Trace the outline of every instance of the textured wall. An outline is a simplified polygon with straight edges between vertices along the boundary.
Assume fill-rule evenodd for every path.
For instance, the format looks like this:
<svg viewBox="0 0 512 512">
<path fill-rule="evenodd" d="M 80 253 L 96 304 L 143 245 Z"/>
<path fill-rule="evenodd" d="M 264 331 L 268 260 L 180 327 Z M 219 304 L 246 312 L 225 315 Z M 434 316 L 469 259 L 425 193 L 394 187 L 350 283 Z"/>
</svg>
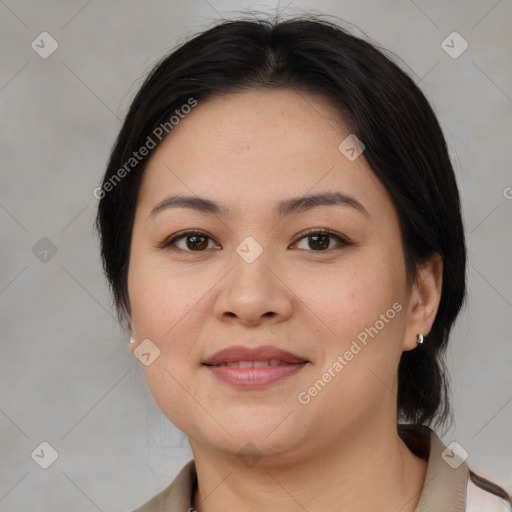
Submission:
<svg viewBox="0 0 512 512">
<path fill-rule="evenodd" d="M 146 1 L 0 1 L 0 37 L 2 48 L 0 83 L 1 138 L 0 213 L 2 244 L 0 274 L 1 355 L 0 360 L 0 511 L 119 511 L 132 509 L 166 486 L 191 455 L 186 438 L 162 416 L 145 387 L 138 361 L 131 354 L 109 307 L 110 300 L 101 271 L 97 241 L 91 229 L 97 204 L 92 192 L 99 182 L 112 144 L 140 79 L 168 48 L 220 17 L 232 17 L 246 8 L 295 14 L 311 8 L 349 20 L 373 41 L 395 53 L 417 79 L 436 110 L 448 142 L 461 189 L 469 253 L 469 301 L 453 336 L 449 355 L 456 423 L 442 438 L 448 443 L 456 439 L 469 453 L 469 465 L 512 491 L 512 322 L 512 174 L 510 170 L 512 114 L 512 4 L 510 0 L 452 1 L 296 1 L 287 3 L 210 0 L 184 2 Z M 50 463 L 53 448 L 59 456 L 45 471 L 38 464 Z"/>
</svg>

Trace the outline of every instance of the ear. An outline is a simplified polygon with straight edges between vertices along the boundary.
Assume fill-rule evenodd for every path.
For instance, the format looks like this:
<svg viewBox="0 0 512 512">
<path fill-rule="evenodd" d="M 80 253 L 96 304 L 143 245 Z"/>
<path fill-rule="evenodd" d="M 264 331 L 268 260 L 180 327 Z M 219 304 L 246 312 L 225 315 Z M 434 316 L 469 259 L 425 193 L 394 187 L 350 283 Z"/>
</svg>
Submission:
<svg viewBox="0 0 512 512">
<path fill-rule="evenodd" d="M 437 253 L 433 253 L 429 259 L 418 267 L 417 278 L 411 289 L 407 315 L 408 315 L 403 346 L 404 351 L 412 350 L 417 347 L 417 335 L 422 334 L 425 338 L 430 331 L 434 322 L 437 313 L 441 298 L 443 267 L 443 262 L 441 256 Z"/>
</svg>

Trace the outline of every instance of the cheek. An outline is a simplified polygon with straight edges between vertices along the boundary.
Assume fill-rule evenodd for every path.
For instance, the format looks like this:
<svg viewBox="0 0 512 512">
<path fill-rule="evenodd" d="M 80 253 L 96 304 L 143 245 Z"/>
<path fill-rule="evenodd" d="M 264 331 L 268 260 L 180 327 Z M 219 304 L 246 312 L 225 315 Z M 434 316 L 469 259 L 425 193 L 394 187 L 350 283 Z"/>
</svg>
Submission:
<svg viewBox="0 0 512 512">
<path fill-rule="evenodd" d="M 328 331 L 328 340 L 345 342 L 355 336 L 367 327 L 372 326 L 397 302 L 402 305 L 405 286 L 399 259 L 382 251 L 378 254 L 366 256 L 361 252 L 354 252 L 341 263 L 343 264 L 326 266 L 324 271 L 317 269 L 311 274 L 298 269 L 293 278 L 293 288 L 299 299 L 304 302 L 317 319 L 323 331 Z M 391 310 L 384 320 L 388 320 L 390 316 L 396 317 L 395 312 L 399 307 L 395 305 L 395 310 Z M 390 325 L 394 322 L 386 322 L 386 326 Z"/>
<path fill-rule="evenodd" d="M 401 343 L 405 322 L 405 306 L 401 300 L 403 280 L 381 253 L 381 257 L 369 260 L 362 258 L 350 265 L 339 268 L 337 272 L 316 273 L 315 278 L 307 280 L 308 286 L 303 285 L 296 293 L 307 305 L 301 311 L 309 317 L 310 331 L 314 335 L 316 325 L 317 361 L 317 371 L 312 379 L 307 382 L 302 391 L 316 393 L 316 378 L 329 383 L 311 403 L 311 412 L 339 425 L 389 404 L 389 399 L 394 400 L 393 392 L 401 349 Z"/>
<path fill-rule="evenodd" d="M 340 420 L 339 406 L 343 404 L 342 411 L 351 410 L 360 415 L 372 403 L 376 408 L 393 387 L 401 351 L 401 343 L 405 322 L 405 306 L 403 302 L 404 279 L 402 275 L 399 258 L 382 250 L 377 256 L 366 256 L 359 254 L 352 259 L 347 258 L 337 270 L 330 269 L 324 273 L 315 273 L 314 279 L 306 279 L 296 293 L 308 307 L 303 309 L 317 329 L 318 356 L 318 378 L 322 378 L 322 373 L 329 371 L 337 375 L 322 393 L 322 397 L 315 406 L 321 408 L 330 403 L 333 408 L 329 414 L 336 421 Z"/>
<path fill-rule="evenodd" d="M 140 365 L 148 388 L 156 404 L 177 428 L 189 429 L 190 412 L 197 405 L 193 398 L 197 393 L 186 392 L 190 385 L 195 357 L 194 348 L 197 340 L 200 336 L 200 322 L 194 320 L 201 305 L 200 299 L 213 284 L 199 286 L 199 279 L 194 280 L 192 275 L 160 265 L 156 265 L 148 259 L 134 257 L 130 265 L 129 284 L 130 301 L 132 306 L 131 320 L 137 340 L 148 338 L 160 349 L 160 355 L 148 366 Z"/>
<path fill-rule="evenodd" d="M 187 315 L 193 314 L 194 308 L 212 285 L 208 283 L 208 276 L 200 282 L 193 277 L 197 273 L 185 271 L 177 267 L 172 267 L 165 263 L 151 261 L 150 257 L 136 256 L 131 260 L 128 285 L 130 301 L 132 308 L 132 325 L 139 331 L 138 336 L 153 338 L 165 346 L 165 340 L 172 339 L 174 331 L 179 330 L 179 324 L 187 321 Z"/>
</svg>

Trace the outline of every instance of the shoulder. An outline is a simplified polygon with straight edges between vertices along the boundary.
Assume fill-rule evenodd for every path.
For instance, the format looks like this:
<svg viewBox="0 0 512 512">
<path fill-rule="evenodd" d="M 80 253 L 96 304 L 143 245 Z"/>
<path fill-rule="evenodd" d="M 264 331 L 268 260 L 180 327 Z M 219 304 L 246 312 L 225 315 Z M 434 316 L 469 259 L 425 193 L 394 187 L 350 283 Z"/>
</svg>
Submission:
<svg viewBox="0 0 512 512">
<path fill-rule="evenodd" d="M 424 486 L 415 512 L 447 511 L 454 512 L 512 512 L 512 503 L 511 498 L 506 491 L 496 484 L 479 475 L 469 468 L 465 461 L 466 457 L 460 455 L 452 444 L 446 446 L 438 436 L 431 428 L 424 425 L 412 424 L 399 424 L 399 431 L 400 437 L 414 454 L 428 462 Z"/>
<path fill-rule="evenodd" d="M 467 489 L 466 512 L 478 512 L 482 511 L 489 512 L 512 512 L 512 502 L 511 498 L 504 489 L 488 480 L 469 470 L 467 485 Z"/>
<path fill-rule="evenodd" d="M 194 460 L 192 459 L 184 465 L 173 481 L 164 489 L 141 506 L 131 512 L 156 512 L 178 510 L 182 512 L 187 512 L 192 510 L 191 505 L 194 492 L 197 484 L 197 480 Z"/>
</svg>

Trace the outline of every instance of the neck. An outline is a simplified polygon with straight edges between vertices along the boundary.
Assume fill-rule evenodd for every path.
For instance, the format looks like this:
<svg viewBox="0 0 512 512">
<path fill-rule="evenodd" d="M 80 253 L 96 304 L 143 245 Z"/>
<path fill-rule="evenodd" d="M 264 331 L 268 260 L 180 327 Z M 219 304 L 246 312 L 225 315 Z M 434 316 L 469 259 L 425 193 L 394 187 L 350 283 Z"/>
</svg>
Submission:
<svg viewBox="0 0 512 512">
<path fill-rule="evenodd" d="M 426 471 L 427 462 L 415 456 L 398 436 L 396 423 L 391 422 L 384 428 L 380 425 L 371 425 L 345 433 L 333 444 L 311 453 L 298 455 L 292 463 L 288 456 L 286 463 L 279 461 L 277 456 L 270 459 L 263 457 L 254 465 L 248 468 L 234 455 L 221 455 L 191 441 L 199 484 L 192 503 L 196 512 L 219 512 L 227 510 L 292 512 L 303 509 L 312 512 L 330 510 L 387 511 L 414 512 L 420 496 Z"/>
</svg>

